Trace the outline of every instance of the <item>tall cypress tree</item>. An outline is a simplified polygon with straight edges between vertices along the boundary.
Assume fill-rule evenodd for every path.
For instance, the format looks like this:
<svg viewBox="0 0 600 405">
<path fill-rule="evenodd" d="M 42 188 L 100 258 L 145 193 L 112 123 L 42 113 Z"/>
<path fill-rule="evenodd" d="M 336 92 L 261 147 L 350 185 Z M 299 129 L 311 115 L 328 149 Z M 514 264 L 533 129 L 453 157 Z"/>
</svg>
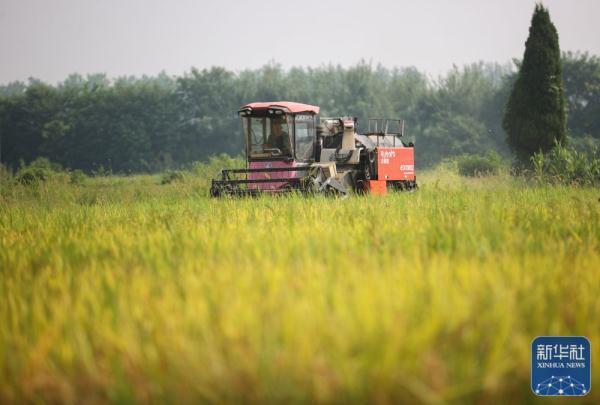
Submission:
<svg viewBox="0 0 600 405">
<path fill-rule="evenodd" d="M 561 143 L 565 140 L 566 132 L 566 116 L 564 90 L 562 79 L 562 70 L 557 30 L 551 21 L 548 10 L 541 4 L 537 4 L 533 15 L 528 38 L 525 45 L 524 57 L 519 70 L 517 79 L 514 85 L 507 104 L 503 121 L 503 127 L 506 131 L 508 144 L 522 162 L 528 161 L 529 157 L 539 150 L 546 151 L 550 149 L 555 145 L 555 141 Z"/>
</svg>

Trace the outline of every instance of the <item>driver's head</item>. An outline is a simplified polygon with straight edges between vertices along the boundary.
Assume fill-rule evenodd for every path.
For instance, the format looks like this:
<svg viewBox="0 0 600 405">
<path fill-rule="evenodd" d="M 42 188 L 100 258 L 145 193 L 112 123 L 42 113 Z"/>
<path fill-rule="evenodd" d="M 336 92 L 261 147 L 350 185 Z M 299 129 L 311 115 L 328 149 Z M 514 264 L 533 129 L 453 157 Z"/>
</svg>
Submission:
<svg viewBox="0 0 600 405">
<path fill-rule="evenodd" d="M 274 118 L 273 121 L 272 128 L 273 126 L 273 134 L 277 135 L 278 136 L 282 134 L 282 125 L 283 119 L 279 118 Z"/>
</svg>

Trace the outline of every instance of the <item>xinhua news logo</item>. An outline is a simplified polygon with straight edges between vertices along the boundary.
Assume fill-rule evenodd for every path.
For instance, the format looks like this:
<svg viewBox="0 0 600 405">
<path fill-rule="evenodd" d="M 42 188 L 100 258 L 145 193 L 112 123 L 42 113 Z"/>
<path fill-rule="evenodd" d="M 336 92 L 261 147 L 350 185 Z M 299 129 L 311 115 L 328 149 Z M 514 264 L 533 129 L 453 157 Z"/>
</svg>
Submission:
<svg viewBox="0 0 600 405">
<path fill-rule="evenodd" d="M 532 343 L 531 366 L 531 389 L 537 396 L 583 396 L 590 392 L 591 386 L 591 348 L 589 340 L 582 336 L 541 336 L 534 339 Z"/>
</svg>

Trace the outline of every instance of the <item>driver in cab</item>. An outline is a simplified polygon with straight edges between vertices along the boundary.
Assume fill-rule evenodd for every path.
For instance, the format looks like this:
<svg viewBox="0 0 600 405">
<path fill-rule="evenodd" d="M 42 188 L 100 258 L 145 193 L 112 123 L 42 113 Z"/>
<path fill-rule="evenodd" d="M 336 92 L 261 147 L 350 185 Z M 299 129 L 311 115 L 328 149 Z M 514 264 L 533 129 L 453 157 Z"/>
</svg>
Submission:
<svg viewBox="0 0 600 405">
<path fill-rule="evenodd" d="M 284 119 L 280 118 L 273 118 L 272 121 L 271 133 L 267 140 L 267 146 L 269 147 L 276 148 L 280 150 L 282 154 L 291 154 L 291 147 L 289 134 L 283 130 L 283 125 Z"/>
</svg>

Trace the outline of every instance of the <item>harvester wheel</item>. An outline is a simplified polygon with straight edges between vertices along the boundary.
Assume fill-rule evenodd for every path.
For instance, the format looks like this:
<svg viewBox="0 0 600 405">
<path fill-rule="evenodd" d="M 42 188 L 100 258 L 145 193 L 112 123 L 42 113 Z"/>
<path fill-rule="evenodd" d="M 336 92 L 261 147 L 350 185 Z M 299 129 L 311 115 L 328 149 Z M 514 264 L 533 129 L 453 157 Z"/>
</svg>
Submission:
<svg viewBox="0 0 600 405">
<path fill-rule="evenodd" d="M 221 196 L 221 192 L 220 188 L 216 186 L 212 186 L 210 189 L 210 196 L 214 198 L 217 198 Z"/>
<path fill-rule="evenodd" d="M 355 192 L 358 194 L 364 194 L 368 191 L 367 187 L 367 183 L 366 180 L 358 179 L 357 179 L 355 183 Z"/>
</svg>

